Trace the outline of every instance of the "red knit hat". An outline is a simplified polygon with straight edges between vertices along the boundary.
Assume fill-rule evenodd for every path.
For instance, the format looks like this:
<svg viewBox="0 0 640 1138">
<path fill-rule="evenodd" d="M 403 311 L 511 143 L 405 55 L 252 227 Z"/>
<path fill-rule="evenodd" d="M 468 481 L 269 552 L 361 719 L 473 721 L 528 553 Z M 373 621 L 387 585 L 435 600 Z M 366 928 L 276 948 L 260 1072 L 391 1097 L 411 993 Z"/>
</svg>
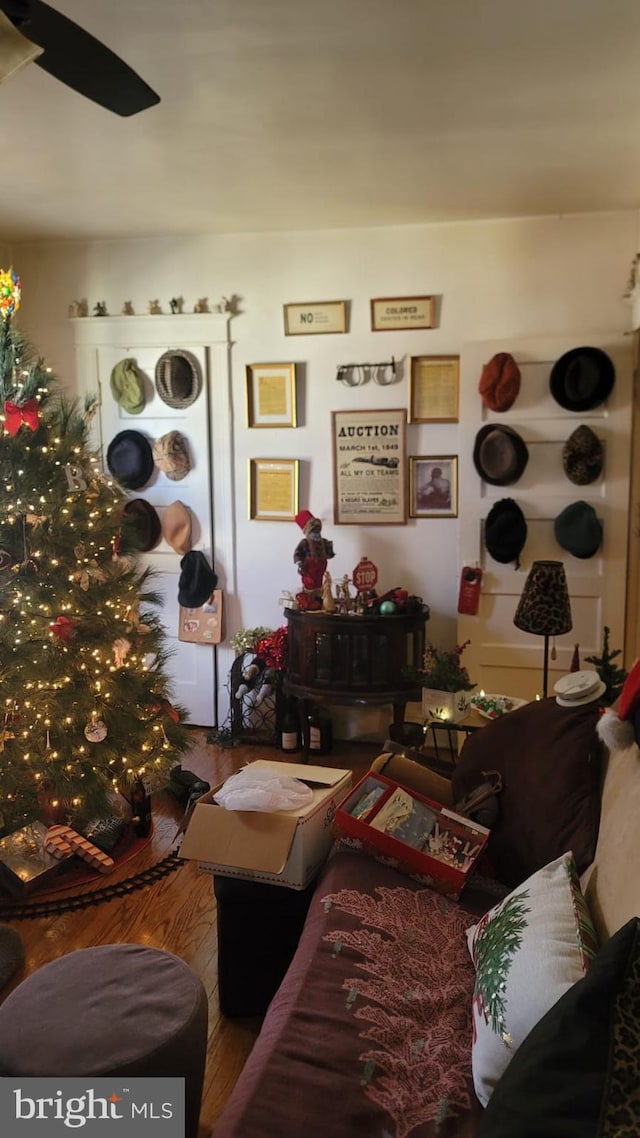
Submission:
<svg viewBox="0 0 640 1138">
<path fill-rule="evenodd" d="M 520 371 L 512 355 L 504 352 L 494 355 L 490 361 L 484 365 L 479 384 L 479 392 L 486 407 L 490 410 L 496 412 L 505 412 L 512 406 L 519 392 L 521 376 Z"/>
</svg>

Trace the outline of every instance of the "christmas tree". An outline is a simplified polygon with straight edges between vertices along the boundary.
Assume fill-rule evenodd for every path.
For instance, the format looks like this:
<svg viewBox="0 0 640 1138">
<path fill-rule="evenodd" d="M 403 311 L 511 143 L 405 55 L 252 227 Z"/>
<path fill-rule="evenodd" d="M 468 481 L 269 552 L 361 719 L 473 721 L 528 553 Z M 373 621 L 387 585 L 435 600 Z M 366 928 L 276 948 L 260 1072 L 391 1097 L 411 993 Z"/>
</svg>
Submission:
<svg viewBox="0 0 640 1138">
<path fill-rule="evenodd" d="M 611 650 L 609 646 L 610 627 L 604 625 L 602 655 L 586 656 L 585 661 L 594 665 L 601 681 L 606 684 L 606 689 L 599 702 L 604 706 L 611 706 L 621 693 L 627 674 L 626 669 L 620 667 L 613 662 L 621 655 L 621 649 Z"/>
<path fill-rule="evenodd" d="M 112 815 L 114 792 L 139 776 L 156 784 L 189 746 L 183 708 L 171 706 L 164 630 L 155 611 L 161 600 L 153 589 L 153 575 L 137 565 L 135 526 L 124 512 L 125 492 L 103 471 L 99 455 L 90 446 L 90 426 L 97 402 L 89 397 L 82 406 L 55 393 L 55 379 L 29 347 L 12 322 L 20 303 L 21 282 L 12 269 L 0 272 L 0 702 L 0 833 L 11 832 L 34 820 L 68 822 L 78 829 L 94 818 Z"/>
</svg>

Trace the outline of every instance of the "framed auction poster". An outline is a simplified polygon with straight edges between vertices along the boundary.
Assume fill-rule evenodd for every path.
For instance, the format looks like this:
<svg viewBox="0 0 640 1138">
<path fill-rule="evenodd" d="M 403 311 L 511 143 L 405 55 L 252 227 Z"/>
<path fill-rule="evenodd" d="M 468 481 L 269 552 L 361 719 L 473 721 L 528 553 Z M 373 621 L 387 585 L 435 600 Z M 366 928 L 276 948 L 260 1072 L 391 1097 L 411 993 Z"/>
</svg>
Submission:
<svg viewBox="0 0 640 1138">
<path fill-rule="evenodd" d="M 348 410 L 332 412 L 332 439 L 334 486 L 334 524 L 378 525 L 406 524 L 407 515 L 406 468 L 406 429 L 407 413 L 405 408 L 369 411 Z"/>
</svg>

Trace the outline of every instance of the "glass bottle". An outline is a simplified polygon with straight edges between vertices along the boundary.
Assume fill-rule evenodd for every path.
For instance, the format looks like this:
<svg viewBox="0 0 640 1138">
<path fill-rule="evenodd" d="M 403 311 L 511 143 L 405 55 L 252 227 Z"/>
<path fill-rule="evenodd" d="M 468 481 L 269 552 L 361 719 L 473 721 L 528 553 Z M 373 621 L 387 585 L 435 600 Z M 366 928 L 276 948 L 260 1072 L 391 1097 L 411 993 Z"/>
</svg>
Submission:
<svg viewBox="0 0 640 1138">
<path fill-rule="evenodd" d="M 280 729 L 280 747 L 283 752 L 292 754 L 300 750 L 301 743 L 299 722 L 294 701 L 290 698 L 286 698 L 282 714 Z"/>
</svg>

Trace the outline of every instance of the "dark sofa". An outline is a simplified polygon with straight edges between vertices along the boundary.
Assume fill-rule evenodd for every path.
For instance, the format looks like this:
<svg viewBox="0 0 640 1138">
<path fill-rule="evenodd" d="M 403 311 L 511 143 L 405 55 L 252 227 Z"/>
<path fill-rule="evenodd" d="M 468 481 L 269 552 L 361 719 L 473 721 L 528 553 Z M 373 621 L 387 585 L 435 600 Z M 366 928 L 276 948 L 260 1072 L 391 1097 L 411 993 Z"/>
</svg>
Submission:
<svg viewBox="0 0 640 1138">
<path fill-rule="evenodd" d="M 566 851 L 568 840 L 579 849 L 578 870 L 583 872 L 595 857 L 586 894 L 601 941 L 640 909 L 640 874 L 631 885 L 608 868 L 619 860 L 619 821 L 606 822 L 596 855 L 601 794 L 600 746 L 595 733 L 597 708 L 593 705 L 565 711 L 551 699 L 518 710 L 467 741 L 453 785 L 423 770 L 431 797 L 455 799 L 472 784 L 474 770 L 500 769 L 504 786 L 501 814 L 489 843 L 485 877 L 464 889 L 460 901 L 451 900 L 388 865 L 338 843 L 319 878 L 294 958 L 268 1009 L 260 1035 L 214 1132 L 215 1138 L 471 1138 L 481 1125 L 483 1136 L 491 1134 L 491 1102 L 484 1112 L 476 1097 L 472 1072 L 473 1006 L 476 971 L 467 945 L 466 930 L 506 892 L 515 874 L 520 881 Z M 640 807 L 640 770 L 636 748 L 608 760 L 603 799 L 610 815 Z M 376 762 L 400 782 L 406 758 L 388 754 Z M 547 813 L 531 839 L 530 817 L 539 807 Z M 548 1117 L 535 1133 L 564 1134 Z M 510 828 L 517 857 L 511 858 L 503 837 Z M 572 785 L 566 803 L 561 784 L 568 778 Z M 515 802 L 528 822 L 518 827 Z M 556 823 L 547 815 L 555 800 Z M 536 745 L 536 731 L 546 744 L 542 750 Z M 601 1132 L 582 1128 L 581 1137 Z M 527 796 L 520 794 L 524 771 Z M 507 880 L 499 882 L 501 867 Z"/>
</svg>

